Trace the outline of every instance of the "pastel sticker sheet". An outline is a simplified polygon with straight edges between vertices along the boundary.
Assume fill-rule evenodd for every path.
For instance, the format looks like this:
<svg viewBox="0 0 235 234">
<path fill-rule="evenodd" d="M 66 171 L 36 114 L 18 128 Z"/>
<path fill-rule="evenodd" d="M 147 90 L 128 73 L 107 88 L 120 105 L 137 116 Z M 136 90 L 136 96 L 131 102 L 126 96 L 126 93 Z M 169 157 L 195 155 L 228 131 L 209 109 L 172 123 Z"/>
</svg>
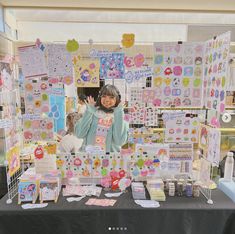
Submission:
<svg viewBox="0 0 235 234">
<path fill-rule="evenodd" d="M 167 168 L 169 157 L 169 145 L 167 144 L 146 144 L 142 145 L 137 143 L 136 148 L 136 153 L 131 156 L 130 167 L 130 175 L 135 178 L 138 177 L 148 177 L 160 175 L 161 171 L 163 171 L 167 170 Z"/>
<path fill-rule="evenodd" d="M 124 73 L 125 75 L 124 57 L 124 53 L 111 53 L 113 54 L 103 57 L 100 58 L 100 79 L 123 79 L 125 78 Z"/>
<path fill-rule="evenodd" d="M 202 95 L 203 75 L 203 71 L 204 43 L 193 43 L 185 42 L 181 44 L 171 42 L 169 43 L 154 43 L 154 60 L 153 62 L 154 66 L 153 70 L 154 74 L 152 81 L 152 88 L 155 88 L 159 90 L 156 95 L 156 97 L 159 101 L 160 106 L 168 107 L 173 105 L 177 107 L 180 106 L 185 107 L 189 106 L 198 107 L 202 107 Z"/>
<path fill-rule="evenodd" d="M 190 142 L 194 143 L 198 142 L 198 132 L 199 122 L 197 114 L 195 114 L 184 112 L 179 112 L 175 111 L 177 112 L 164 112 L 163 117 L 163 118 L 165 125 L 165 142 Z"/>
<path fill-rule="evenodd" d="M 60 187 L 59 179 L 45 179 L 40 181 L 40 201 L 48 201 L 52 200 L 56 201 L 59 195 L 59 185 Z"/>
<path fill-rule="evenodd" d="M 20 181 L 18 185 L 18 203 L 32 201 L 34 204 L 36 200 L 38 195 L 38 185 L 36 180 L 31 180 L 33 181 Z"/>
<path fill-rule="evenodd" d="M 61 171 L 62 177 L 68 178 L 76 176 L 82 177 L 95 178 L 100 178 L 104 176 L 110 175 L 110 172 L 114 171 L 119 172 L 121 169 L 127 172 L 127 168 L 128 156 L 123 157 L 120 153 L 100 154 L 102 153 L 96 154 L 92 154 L 84 152 L 80 152 L 75 154 L 69 154 L 57 153 L 57 169 Z"/>
<path fill-rule="evenodd" d="M 193 154 L 193 145 L 192 143 L 188 144 L 184 144 L 184 143 L 179 144 L 175 143 L 177 144 L 170 144 L 169 150 L 169 154 L 168 171 L 172 174 L 178 174 L 183 173 L 192 174 L 192 170 Z"/>
<path fill-rule="evenodd" d="M 73 58 L 73 63 L 75 75 L 75 85 L 78 87 L 99 87 L 100 85 L 99 74 L 100 64 L 99 60 L 95 60 L 81 59 L 80 60 Z"/>
<path fill-rule="evenodd" d="M 202 150 L 206 151 L 208 150 L 209 138 L 209 127 L 205 125 L 201 124 L 199 126 L 199 148 L 204 149 Z"/>
<path fill-rule="evenodd" d="M 19 47 L 18 49 L 20 62 L 24 76 L 26 79 L 35 77 L 36 76 L 40 76 L 47 75 L 48 72 L 46 64 L 45 55 L 44 51 L 43 51 L 38 47 L 36 45 L 32 45 L 32 46 Z"/>
<path fill-rule="evenodd" d="M 154 76 L 153 75 L 152 68 L 150 67 L 146 67 L 148 68 L 142 68 L 141 70 L 139 69 L 134 69 L 128 70 L 125 74 L 125 79 L 128 84 L 130 84 L 134 82 L 138 82 L 140 80 L 146 80 L 146 78 Z"/>
<path fill-rule="evenodd" d="M 205 47 L 205 67 L 204 71 L 205 81 L 205 88 L 206 106 L 210 109 L 216 110 L 220 113 L 224 112 L 225 108 L 225 100 L 226 94 L 225 85 L 228 74 L 228 68 L 229 52 L 230 44 L 231 32 L 227 32 L 218 36 L 214 39 L 208 40 Z"/>
<path fill-rule="evenodd" d="M 146 107 L 145 124 L 145 126 L 157 126 L 158 124 L 158 111 L 156 107 Z"/>
<path fill-rule="evenodd" d="M 47 76 L 43 77 L 41 77 L 37 79 L 30 80 L 26 80 L 24 83 L 25 97 L 25 113 L 32 114 L 37 114 L 46 113 L 50 111 L 49 96 L 50 91 L 50 87 Z"/>
<path fill-rule="evenodd" d="M 53 128 L 54 126 L 53 119 L 49 118 L 40 118 L 39 116 L 33 115 L 24 115 L 23 118 L 23 129 L 24 141 L 52 141 L 53 139 Z"/>
<path fill-rule="evenodd" d="M 47 45 L 48 65 L 48 73 L 49 77 L 55 78 L 59 78 L 61 77 L 70 81 L 72 80 L 73 74 L 72 57 L 70 53 L 66 50 L 66 46 L 62 44 L 49 44 Z"/>
<path fill-rule="evenodd" d="M 6 153 L 6 158 L 8 162 L 8 172 L 10 177 L 14 175 L 20 168 L 20 149 L 19 145 L 17 145 L 15 146 L 8 151 Z"/>
</svg>

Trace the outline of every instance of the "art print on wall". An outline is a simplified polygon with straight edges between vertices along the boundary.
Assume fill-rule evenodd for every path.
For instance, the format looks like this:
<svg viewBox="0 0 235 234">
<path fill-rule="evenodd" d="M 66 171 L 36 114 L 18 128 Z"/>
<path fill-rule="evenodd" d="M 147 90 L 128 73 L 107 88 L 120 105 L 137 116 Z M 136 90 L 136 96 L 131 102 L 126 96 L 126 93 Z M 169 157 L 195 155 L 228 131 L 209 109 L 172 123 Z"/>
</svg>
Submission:
<svg viewBox="0 0 235 234">
<path fill-rule="evenodd" d="M 124 79 L 125 77 L 124 57 L 124 53 L 112 53 L 111 55 L 103 57 L 100 58 L 100 79 Z"/>
<path fill-rule="evenodd" d="M 15 146 L 8 151 L 6 153 L 6 157 L 8 164 L 8 172 L 10 177 L 14 175 L 20 168 L 20 147 L 17 145 Z"/>
<path fill-rule="evenodd" d="M 100 83 L 99 77 L 99 73 L 100 65 L 99 60 L 93 60 L 83 59 L 77 60 L 79 59 L 73 59 L 73 63 L 75 74 L 75 85 L 78 87 L 99 87 Z"/>
</svg>

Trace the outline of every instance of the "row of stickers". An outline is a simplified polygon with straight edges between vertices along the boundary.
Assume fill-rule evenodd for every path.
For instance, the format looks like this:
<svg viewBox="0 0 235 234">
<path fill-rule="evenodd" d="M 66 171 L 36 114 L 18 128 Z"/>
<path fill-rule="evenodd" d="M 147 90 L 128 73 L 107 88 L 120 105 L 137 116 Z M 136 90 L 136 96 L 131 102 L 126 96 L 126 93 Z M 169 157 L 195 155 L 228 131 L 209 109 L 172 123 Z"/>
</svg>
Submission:
<svg viewBox="0 0 235 234">
<path fill-rule="evenodd" d="M 62 82 L 67 85 L 74 84 L 79 87 L 99 87 L 99 79 L 109 79 L 114 80 L 123 79 L 128 84 L 136 83 L 137 87 L 142 87 L 137 84 L 141 79 L 151 78 L 151 87 L 154 92 L 156 106 L 192 106 L 199 107 L 205 105 L 209 108 L 222 112 L 224 111 L 225 94 L 224 90 L 228 67 L 228 63 L 230 39 L 230 31 L 203 43 L 197 43 L 185 42 L 181 44 L 173 42 L 171 43 L 154 43 L 153 50 L 153 63 L 146 67 L 144 55 L 138 54 L 133 57 L 127 57 L 124 53 L 95 51 L 94 48 L 90 53 L 90 59 L 82 59 L 80 55 L 70 54 L 66 49 L 65 45 L 57 44 L 49 44 L 44 47 L 33 46 L 21 47 L 19 49 L 20 60 L 25 78 L 29 78 L 46 75 L 51 78 L 62 79 Z M 203 103 L 203 93 L 205 101 Z"/>
<path fill-rule="evenodd" d="M 136 153 L 127 155 L 123 155 L 119 153 L 101 154 L 91 154 L 83 152 L 72 154 L 57 154 L 57 169 L 61 170 L 63 177 L 71 177 L 75 176 L 84 177 L 101 177 L 109 175 L 113 172 L 119 172 L 124 171 L 132 177 L 142 177 L 155 176 L 159 175 L 163 172 L 167 173 L 168 172 L 176 174 L 183 173 L 191 174 L 192 170 L 193 151 L 192 144 L 183 144 L 179 145 L 175 144 L 152 144 L 138 145 L 137 143 L 136 149 Z"/>
</svg>

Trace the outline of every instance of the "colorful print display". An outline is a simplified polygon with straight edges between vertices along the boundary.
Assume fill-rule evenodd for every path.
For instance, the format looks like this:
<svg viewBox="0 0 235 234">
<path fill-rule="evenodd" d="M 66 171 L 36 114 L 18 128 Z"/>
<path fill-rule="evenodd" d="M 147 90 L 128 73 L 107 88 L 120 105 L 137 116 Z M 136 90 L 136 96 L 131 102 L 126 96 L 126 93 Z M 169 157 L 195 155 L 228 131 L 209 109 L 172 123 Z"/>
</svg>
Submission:
<svg viewBox="0 0 235 234">
<path fill-rule="evenodd" d="M 54 125 L 53 123 L 53 119 L 49 118 L 41 118 L 37 116 L 33 115 L 26 115 L 24 116 L 23 117 L 23 128 L 24 140 L 27 141 L 52 141 L 53 139 L 53 129 Z"/>
<path fill-rule="evenodd" d="M 206 106 L 210 109 L 216 110 L 220 113 L 224 112 L 225 108 L 225 98 L 226 96 L 225 85 L 228 74 L 228 66 L 229 54 L 230 42 L 231 32 L 227 32 L 213 39 L 206 42 L 205 51 L 205 67 L 204 72 L 205 86 L 205 90 Z"/>
<path fill-rule="evenodd" d="M 47 75 L 48 72 L 46 64 L 45 55 L 44 51 L 43 51 L 38 47 L 36 45 L 32 45 L 32 46 L 19 47 L 18 49 L 19 53 L 20 61 L 22 68 L 23 73 L 25 78 L 34 78 L 32 77 Z"/>
<path fill-rule="evenodd" d="M 61 171 L 62 177 L 68 178 L 76 176 L 81 177 L 95 177 L 99 178 L 110 175 L 111 172 L 119 172 L 123 170 L 126 172 L 127 168 L 128 156 L 123 156 L 119 153 L 111 153 L 106 155 L 101 153 L 97 154 L 92 154 L 84 152 L 73 154 L 57 154 L 57 169 Z"/>
<path fill-rule="evenodd" d="M 100 58 L 100 79 L 124 79 L 125 77 L 124 57 L 124 53 L 111 53 L 113 54 L 103 57 Z"/>
<path fill-rule="evenodd" d="M 142 145 L 138 144 L 136 146 L 136 152 L 135 154 L 131 156 L 130 167 L 130 175 L 135 178 L 136 177 L 144 177 L 159 176 L 162 170 L 163 171 L 167 171 L 167 166 L 169 159 L 169 145 L 167 144 L 146 144 Z"/>
<path fill-rule="evenodd" d="M 30 202 L 35 203 L 37 199 L 39 192 L 38 185 L 38 181 L 34 180 L 30 181 L 20 181 L 18 185 L 18 204 L 21 204 L 21 202 Z"/>
<path fill-rule="evenodd" d="M 48 73 L 49 77 L 56 78 L 63 78 L 66 80 L 67 78 L 70 84 L 73 76 L 72 56 L 66 49 L 66 45 L 60 44 L 48 44 L 47 46 L 48 60 Z"/>
<path fill-rule="evenodd" d="M 168 171 L 172 174 L 182 174 L 180 173 L 187 174 L 191 174 L 192 172 L 193 152 L 193 144 L 179 144 L 175 143 L 177 144 L 170 144 L 169 153 Z"/>
<path fill-rule="evenodd" d="M 20 147 L 17 145 L 15 146 L 8 151 L 6 153 L 6 158 L 8 162 L 8 172 L 10 177 L 14 175 L 20 168 Z"/>
<path fill-rule="evenodd" d="M 201 124 L 200 126 L 199 135 L 199 146 L 202 150 L 203 148 L 203 154 L 206 159 L 214 165 L 219 165 L 220 157 L 220 149 L 221 133 L 218 129 L 214 128 Z"/>
<path fill-rule="evenodd" d="M 0 90 L 13 90 L 13 85 L 12 68 L 11 70 L 10 65 L 9 63 L 1 62 L 0 63 Z"/>
<path fill-rule="evenodd" d="M 198 142 L 198 130 L 199 122 L 198 118 L 196 114 L 194 114 L 183 112 L 164 112 L 163 117 L 163 118 L 165 125 L 165 142 L 190 142 L 194 143 Z"/>
<path fill-rule="evenodd" d="M 98 60 L 90 60 L 80 59 L 78 60 L 74 55 L 73 59 L 73 63 L 75 75 L 75 85 L 78 87 L 99 87 L 99 74 L 100 64 Z"/>
<path fill-rule="evenodd" d="M 202 106 L 202 96 L 203 74 L 203 67 L 204 43 L 187 43 L 185 42 L 181 44 L 175 43 L 154 43 L 154 62 L 153 60 L 154 68 L 154 76 L 152 80 L 152 88 L 156 89 L 155 99 L 159 106 L 168 107 L 173 105 L 176 106 L 181 106 L 185 107 L 189 106 L 198 107 Z"/>
<path fill-rule="evenodd" d="M 46 77 L 40 77 L 39 79 L 31 80 L 27 80 L 24 82 L 25 94 L 25 113 L 30 114 L 38 114 L 45 113 L 50 111 L 49 98 L 49 92 L 50 88 L 48 80 L 48 77 L 44 76 Z"/>
</svg>

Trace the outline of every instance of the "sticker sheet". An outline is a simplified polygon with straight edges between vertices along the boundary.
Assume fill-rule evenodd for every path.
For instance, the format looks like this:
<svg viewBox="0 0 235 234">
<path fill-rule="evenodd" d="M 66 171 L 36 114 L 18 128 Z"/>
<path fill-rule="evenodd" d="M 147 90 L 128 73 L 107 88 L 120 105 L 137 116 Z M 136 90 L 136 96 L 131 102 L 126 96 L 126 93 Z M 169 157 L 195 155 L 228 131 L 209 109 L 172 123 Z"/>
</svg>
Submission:
<svg viewBox="0 0 235 234">
<path fill-rule="evenodd" d="M 152 67 L 148 67 L 146 68 L 138 69 L 134 69 L 128 70 L 125 74 L 125 79 L 128 84 L 133 84 L 131 83 L 137 82 L 142 80 L 146 80 L 148 77 L 152 77 L 153 75 Z"/>
<path fill-rule="evenodd" d="M 220 113 L 224 112 L 225 108 L 225 100 L 226 94 L 225 85 L 228 74 L 229 64 L 228 65 L 231 32 L 227 32 L 212 39 L 206 42 L 205 51 L 205 67 L 204 71 L 205 81 L 205 93 L 206 107 L 217 111 Z"/>
<path fill-rule="evenodd" d="M 70 82 L 73 77 L 73 76 L 72 55 L 66 50 L 66 46 L 62 44 L 48 44 L 47 46 L 48 60 L 48 73 L 49 77 L 56 78 L 63 78 L 66 80 L 67 78 Z"/>
<path fill-rule="evenodd" d="M 103 57 L 100 58 L 100 79 L 124 79 L 125 77 L 124 55 L 124 53 L 112 53 L 111 55 Z"/>
<path fill-rule="evenodd" d="M 198 131 L 199 123 L 198 116 L 199 115 L 185 112 L 179 112 L 175 111 L 177 112 L 164 112 L 163 116 L 163 120 L 165 124 L 165 142 L 190 142 L 194 143 L 198 142 Z"/>
<path fill-rule="evenodd" d="M 192 170 L 193 154 L 193 144 L 185 144 L 183 143 L 179 144 L 175 143 L 177 144 L 170 144 L 169 153 L 168 171 L 172 174 L 179 174 L 183 173 L 192 174 Z"/>
<path fill-rule="evenodd" d="M 8 151 L 6 153 L 6 158 L 8 162 L 8 172 L 10 177 L 14 175 L 20 168 L 20 147 L 17 145 L 15 146 Z"/>
<path fill-rule="evenodd" d="M 24 84 L 25 96 L 25 113 L 28 114 L 37 114 L 46 113 L 50 111 L 49 96 L 50 91 L 50 87 L 47 76 L 43 77 L 41 77 L 37 79 L 29 80 L 25 80 Z"/>
<path fill-rule="evenodd" d="M 73 63 L 75 75 L 75 85 L 78 87 L 99 87 L 100 85 L 99 74 L 100 64 L 99 60 L 77 59 L 76 60 L 74 55 L 73 59 Z"/>
<path fill-rule="evenodd" d="M 118 172 L 121 170 L 127 172 L 127 168 L 128 156 L 123 156 L 119 153 L 101 154 L 102 153 L 92 154 L 84 152 L 80 152 L 75 154 L 57 154 L 57 169 L 61 171 L 62 177 L 72 177 L 76 176 L 81 177 L 96 178 L 100 178 L 104 176 L 110 175 L 110 172 L 114 171 Z"/>
<path fill-rule="evenodd" d="M 184 42 L 181 44 L 170 42 L 172 43 L 154 43 L 154 60 L 153 62 L 154 66 L 153 70 L 154 74 L 152 81 L 152 88 L 155 88 L 159 90 L 156 94 L 156 98 L 159 99 L 160 105 L 164 107 L 175 106 L 188 107 L 186 106 L 198 107 L 202 107 L 202 96 L 203 74 L 204 43 L 194 43 Z"/>
<path fill-rule="evenodd" d="M 34 115 L 24 115 L 23 118 L 23 129 L 24 141 L 52 141 L 54 136 L 53 132 L 54 122 L 53 124 L 53 119 L 49 118 L 40 118 L 40 116 Z"/>
<path fill-rule="evenodd" d="M 131 157 L 130 166 L 130 175 L 135 178 L 138 177 L 145 177 L 143 178 L 154 176 L 159 176 L 161 172 L 162 171 L 166 171 L 169 159 L 169 145 L 167 144 L 137 144 L 136 147 L 136 153 Z"/>
<path fill-rule="evenodd" d="M 35 77 L 36 76 L 40 76 L 47 75 L 48 72 L 46 64 L 45 55 L 44 51 L 43 51 L 38 47 L 36 45 L 32 45 L 32 46 L 19 47 L 18 49 L 20 62 L 24 76 L 26 79 Z"/>
</svg>

